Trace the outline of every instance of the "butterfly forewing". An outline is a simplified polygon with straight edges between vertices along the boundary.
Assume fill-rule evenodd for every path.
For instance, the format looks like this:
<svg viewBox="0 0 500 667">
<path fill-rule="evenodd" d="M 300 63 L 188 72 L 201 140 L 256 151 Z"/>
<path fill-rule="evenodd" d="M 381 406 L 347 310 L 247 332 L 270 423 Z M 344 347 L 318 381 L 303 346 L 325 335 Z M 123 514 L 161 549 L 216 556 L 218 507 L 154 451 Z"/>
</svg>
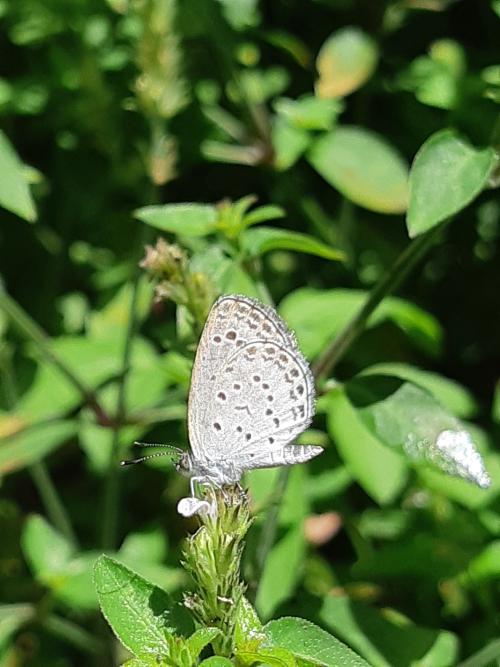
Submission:
<svg viewBox="0 0 500 667">
<path fill-rule="evenodd" d="M 246 297 L 227 296 L 219 299 L 212 309 L 201 337 L 194 366 L 190 392 L 188 421 L 191 446 L 195 460 L 233 461 L 244 468 L 259 467 L 274 452 L 278 452 L 308 426 L 314 413 L 314 384 L 308 365 L 298 349 L 295 340 L 275 311 Z"/>
</svg>

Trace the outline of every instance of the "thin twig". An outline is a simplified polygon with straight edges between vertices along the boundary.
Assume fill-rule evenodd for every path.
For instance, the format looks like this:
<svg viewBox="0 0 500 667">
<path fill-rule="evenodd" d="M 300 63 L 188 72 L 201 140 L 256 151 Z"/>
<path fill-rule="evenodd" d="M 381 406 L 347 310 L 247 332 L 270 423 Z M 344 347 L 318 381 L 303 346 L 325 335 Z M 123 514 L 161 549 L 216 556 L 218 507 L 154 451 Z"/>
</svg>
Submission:
<svg viewBox="0 0 500 667">
<path fill-rule="evenodd" d="M 126 410 L 126 386 L 133 340 L 136 328 L 137 310 L 137 300 L 140 275 L 138 271 L 133 283 L 130 305 L 129 318 L 126 333 L 122 364 L 121 379 L 119 383 L 115 417 L 113 421 L 113 435 L 112 444 L 104 494 L 102 528 L 102 546 L 106 549 L 111 549 L 115 547 L 118 518 L 118 514 L 120 487 L 119 470 L 120 448 L 120 431 L 125 422 Z"/>
<path fill-rule="evenodd" d="M 325 378 L 345 355 L 348 350 L 363 331 L 370 316 L 383 299 L 395 290 L 408 275 L 433 245 L 445 222 L 413 240 L 398 257 L 392 267 L 374 287 L 367 297 L 365 302 L 358 312 L 337 336 L 333 340 L 313 366 L 313 373 L 317 383 Z M 261 532 L 256 561 L 257 573 L 256 572 L 257 590 L 260 583 L 267 557 L 275 541 L 278 525 L 279 508 L 286 489 L 291 469 L 283 466 L 280 470 L 272 495 L 276 498 L 276 504 L 269 509 Z"/>
<path fill-rule="evenodd" d="M 317 381 L 324 379 L 344 356 L 347 351 L 363 331 L 370 316 L 383 299 L 398 287 L 432 246 L 441 230 L 442 226 L 438 226 L 413 240 L 398 257 L 392 267 L 373 288 L 363 305 L 358 312 L 339 333 L 328 346 L 320 357 L 313 365 L 313 373 Z"/>
<path fill-rule="evenodd" d="M 49 337 L 43 329 L 32 319 L 30 315 L 19 306 L 15 300 L 10 297 L 4 289 L 0 288 L 0 306 L 4 311 L 12 322 L 25 336 L 33 341 L 38 347 L 47 360 L 51 362 L 81 394 L 83 400 L 93 411 L 96 415 L 98 422 L 103 425 L 109 425 L 110 419 L 98 402 L 96 396 L 74 372 L 65 361 L 55 351 L 52 347 Z"/>
<path fill-rule="evenodd" d="M 42 461 L 38 461 L 29 466 L 29 471 L 36 486 L 48 516 L 53 524 L 65 537 L 68 542 L 76 549 L 78 545 L 77 541 L 69 516 L 63 503 L 51 478 L 46 464 Z"/>
</svg>

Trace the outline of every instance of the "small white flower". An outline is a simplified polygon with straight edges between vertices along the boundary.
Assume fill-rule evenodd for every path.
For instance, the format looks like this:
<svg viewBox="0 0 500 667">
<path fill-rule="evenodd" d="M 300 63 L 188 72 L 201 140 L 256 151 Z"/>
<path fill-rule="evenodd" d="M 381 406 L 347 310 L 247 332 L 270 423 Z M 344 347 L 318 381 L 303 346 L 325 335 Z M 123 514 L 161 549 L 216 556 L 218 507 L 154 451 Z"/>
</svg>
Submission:
<svg viewBox="0 0 500 667">
<path fill-rule="evenodd" d="M 215 503 L 210 503 L 205 500 L 202 500 L 192 496 L 183 498 L 178 503 L 177 510 L 183 517 L 190 517 L 196 514 L 201 516 L 206 515 L 214 516 L 216 509 Z"/>
</svg>

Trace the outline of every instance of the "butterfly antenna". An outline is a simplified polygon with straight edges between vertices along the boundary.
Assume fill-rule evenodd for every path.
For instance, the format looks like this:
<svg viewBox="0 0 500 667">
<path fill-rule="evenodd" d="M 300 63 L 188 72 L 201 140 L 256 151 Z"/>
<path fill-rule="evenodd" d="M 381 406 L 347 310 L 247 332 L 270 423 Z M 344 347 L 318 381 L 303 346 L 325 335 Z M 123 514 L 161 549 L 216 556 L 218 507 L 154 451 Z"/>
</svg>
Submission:
<svg viewBox="0 0 500 667">
<path fill-rule="evenodd" d="M 169 455 L 171 452 L 161 452 L 141 457 L 135 459 L 125 460 L 120 461 L 120 465 L 123 466 L 131 465 L 140 463 L 151 459 Z"/>
<path fill-rule="evenodd" d="M 183 450 L 179 448 L 172 445 L 160 443 L 148 443 L 135 441 L 133 444 L 137 446 L 144 447 L 153 447 L 167 449 L 175 452 L 181 454 Z"/>
<path fill-rule="evenodd" d="M 147 460 L 164 456 L 171 456 L 174 454 L 180 457 L 184 451 L 179 448 L 171 445 L 150 443 L 137 442 L 133 444 L 142 447 L 153 447 L 166 449 L 167 451 L 160 452 L 145 456 L 134 459 L 126 460 L 122 460 L 119 464 L 123 466 L 135 464 L 143 462 Z"/>
</svg>

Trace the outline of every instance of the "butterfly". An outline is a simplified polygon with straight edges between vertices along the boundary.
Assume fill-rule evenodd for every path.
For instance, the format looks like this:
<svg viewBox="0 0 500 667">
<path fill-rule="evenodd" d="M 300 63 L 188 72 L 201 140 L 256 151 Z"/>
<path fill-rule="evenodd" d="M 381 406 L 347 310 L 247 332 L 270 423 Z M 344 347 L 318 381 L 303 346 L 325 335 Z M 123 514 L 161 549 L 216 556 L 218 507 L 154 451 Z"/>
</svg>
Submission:
<svg viewBox="0 0 500 667">
<path fill-rule="evenodd" d="M 178 510 L 187 516 L 206 508 L 206 502 L 196 496 L 196 485 L 212 485 L 218 487 L 239 483 L 244 472 L 252 469 L 286 466 L 307 461 L 320 454 L 324 448 L 313 445 L 295 445 L 291 442 L 310 425 L 314 414 L 314 380 L 308 364 L 299 349 L 295 337 L 273 308 L 248 297 L 239 295 L 223 295 L 214 304 L 208 316 L 198 346 L 192 373 L 188 404 L 188 432 L 191 451 L 185 452 L 172 446 L 137 443 L 147 446 L 166 447 L 176 459 L 176 469 L 190 478 L 191 497 L 180 500 Z M 125 463 L 135 463 L 151 457 L 142 457 Z"/>
</svg>

